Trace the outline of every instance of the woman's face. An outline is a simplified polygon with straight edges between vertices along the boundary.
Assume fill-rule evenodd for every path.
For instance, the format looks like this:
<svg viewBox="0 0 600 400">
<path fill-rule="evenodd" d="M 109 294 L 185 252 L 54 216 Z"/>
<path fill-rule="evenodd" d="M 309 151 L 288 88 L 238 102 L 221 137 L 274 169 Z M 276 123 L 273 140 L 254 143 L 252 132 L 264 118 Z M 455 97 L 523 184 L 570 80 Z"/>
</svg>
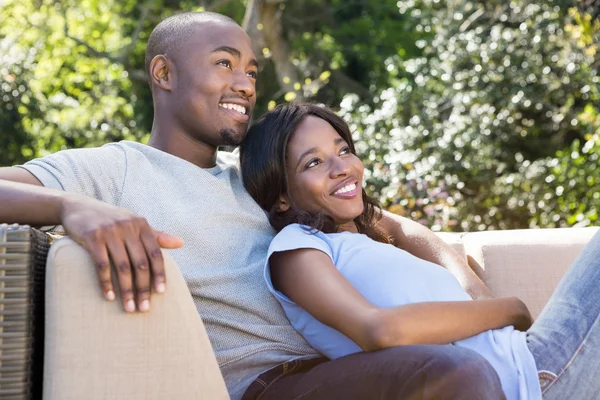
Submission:
<svg viewBox="0 0 600 400">
<path fill-rule="evenodd" d="M 288 144 L 287 165 L 286 165 L 290 195 L 296 207 L 304 211 L 321 212 L 333 218 L 336 223 L 342 225 L 350 222 L 363 212 L 362 183 L 364 168 L 359 158 L 351 153 L 349 146 L 329 123 L 318 117 L 308 116 L 298 127 Z"/>
</svg>

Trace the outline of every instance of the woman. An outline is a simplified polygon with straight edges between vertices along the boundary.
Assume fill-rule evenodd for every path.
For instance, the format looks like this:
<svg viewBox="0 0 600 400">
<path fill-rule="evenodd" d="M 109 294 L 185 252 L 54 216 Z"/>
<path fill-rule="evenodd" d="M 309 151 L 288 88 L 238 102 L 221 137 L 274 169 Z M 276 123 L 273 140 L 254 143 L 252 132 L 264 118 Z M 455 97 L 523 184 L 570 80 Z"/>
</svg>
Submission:
<svg viewBox="0 0 600 400">
<path fill-rule="evenodd" d="M 363 166 L 356 154 L 347 124 L 330 110 L 309 104 L 288 104 L 279 106 L 264 116 L 251 127 L 241 148 L 241 167 L 245 187 L 269 216 L 272 226 L 279 232 L 271 244 L 265 272 L 266 281 L 293 325 L 311 345 L 332 359 L 363 350 L 368 351 L 408 344 L 450 344 L 469 348 L 482 354 L 497 371 L 507 399 L 541 399 L 575 399 L 600 399 L 600 386 L 594 378 L 600 374 L 600 296 L 600 234 L 596 236 L 566 275 L 540 317 L 531 327 L 531 316 L 523 303 L 514 297 L 473 301 L 450 272 L 441 267 L 418 258 L 393 245 L 395 230 L 381 219 L 381 211 L 362 189 Z"/>
</svg>

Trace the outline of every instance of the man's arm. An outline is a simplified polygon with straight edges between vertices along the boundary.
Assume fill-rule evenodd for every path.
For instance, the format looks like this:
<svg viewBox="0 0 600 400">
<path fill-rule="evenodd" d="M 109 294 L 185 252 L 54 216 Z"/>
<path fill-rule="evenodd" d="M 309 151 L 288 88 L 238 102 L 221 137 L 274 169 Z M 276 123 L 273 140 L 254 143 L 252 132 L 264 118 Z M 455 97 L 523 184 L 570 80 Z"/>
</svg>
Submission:
<svg viewBox="0 0 600 400">
<path fill-rule="evenodd" d="M 146 220 L 125 209 L 117 207 L 83 195 L 46 188 L 30 173 L 24 169 L 16 167 L 0 168 L 0 222 L 28 224 L 34 226 L 62 225 L 71 238 L 84 247 L 91 255 L 95 263 L 98 277 L 102 291 L 106 299 L 111 300 L 115 298 L 115 292 L 112 284 L 110 262 L 115 266 L 123 304 L 126 311 L 133 312 L 137 308 L 141 311 L 147 311 L 150 305 L 151 281 L 156 292 L 163 293 L 165 286 L 164 264 L 160 248 L 176 248 L 182 245 L 181 239 L 152 229 Z"/>
<path fill-rule="evenodd" d="M 15 167 L 4 167 L 0 169 L 0 203 L 2 206 L 0 209 L 0 222 L 5 223 L 15 223 L 26 224 L 34 226 L 60 225 L 60 204 L 63 193 L 57 190 L 45 189 L 40 181 L 32 174 L 23 168 Z"/>
<path fill-rule="evenodd" d="M 384 211 L 379 225 L 393 240 L 395 245 L 422 259 L 442 266 L 449 270 L 457 279 L 463 288 L 474 300 L 489 299 L 494 297 L 492 293 L 459 254 L 430 230 L 418 223 L 397 215 Z"/>
<path fill-rule="evenodd" d="M 24 168 L 14 167 L 0 167 L 0 179 L 8 181 L 25 183 L 30 185 L 43 186 L 43 184 L 32 174 Z"/>
</svg>

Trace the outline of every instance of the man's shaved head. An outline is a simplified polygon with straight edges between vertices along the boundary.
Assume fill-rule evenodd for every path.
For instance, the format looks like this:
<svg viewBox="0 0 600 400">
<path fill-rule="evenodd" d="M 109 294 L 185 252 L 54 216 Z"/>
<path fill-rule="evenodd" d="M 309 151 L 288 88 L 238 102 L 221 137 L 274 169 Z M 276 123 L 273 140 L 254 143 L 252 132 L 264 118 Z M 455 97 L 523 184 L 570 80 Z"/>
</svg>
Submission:
<svg viewBox="0 0 600 400">
<path fill-rule="evenodd" d="M 239 145 L 245 133 L 256 101 L 255 88 L 258 71 L 258 65 L 250 37 L 234 20 L 220 14 L 204 12 L 177 14 L 159 23 L 150 35 L 145 60 L 153 97 L 155 121 L 163 121 L 161 139 L 169 143 L 176 136 L 187 139 L 179 142 L 181 146 L 186 147 L 187 140 L 191 139 L 214 156 L 219 145 Z"/>
<path fill-rule="evenodd" d="M 221 14 L 210 12 L 188 12 L 171 16 L 162 21 L 155 27 L 150 36 L 147 45 L 145 56 L 145 70 L 149 77 L 149 67 L 152 60 L 156 55 L 163 54 L 172 54 L 178 51 L 182 43 L 189 39 L 194 32 L 192 28 L 203 22 L 215 21 L 231 23 L 240 26 L 233 19 Z"/>
</svg>

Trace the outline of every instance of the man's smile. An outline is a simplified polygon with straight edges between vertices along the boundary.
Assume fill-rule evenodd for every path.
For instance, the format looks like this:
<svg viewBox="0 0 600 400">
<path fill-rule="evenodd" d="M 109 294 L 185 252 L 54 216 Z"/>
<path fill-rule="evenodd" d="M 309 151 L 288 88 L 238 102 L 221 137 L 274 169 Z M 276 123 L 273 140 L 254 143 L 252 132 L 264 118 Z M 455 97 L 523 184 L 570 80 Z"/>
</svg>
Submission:
<svg viewBox="0 0 600 400">
<path fill-rule="evenodd" d="M 239 104 L 231 102 L 222 102 L 218 104 L 220 109 L 225 112 L 236 120 L 243 123 L 249 123 L 249 107 Z"/>
</svg>

